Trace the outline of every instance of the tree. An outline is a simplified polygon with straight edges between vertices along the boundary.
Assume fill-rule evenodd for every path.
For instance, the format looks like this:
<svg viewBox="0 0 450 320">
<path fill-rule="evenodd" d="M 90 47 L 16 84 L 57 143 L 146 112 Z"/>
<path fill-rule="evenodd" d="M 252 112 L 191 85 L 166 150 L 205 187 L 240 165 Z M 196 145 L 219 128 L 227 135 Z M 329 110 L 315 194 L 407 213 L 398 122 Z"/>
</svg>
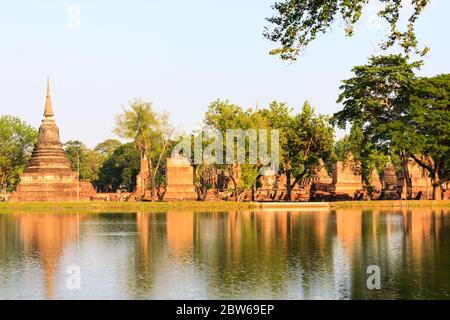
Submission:
<svg viewBox="0 0 450 320">
<path fill-rule="evenodd" d="M 141 160 L 147 155 L 149 166 L 151 201 L 155 196 L 155 178 L 159 171 L 163 157 L 168 149 L 174 130 L 170 125 L 167 113 L 158 114 L 152 108 L 152 104 L 137 98 L 134 102 L 130 103 L 130 109 L 124 109 L 122 114 L 116 115 L 116 122 L 115 133 L 120 137 L 133 140 L 135 146 L 139 152 Z"/>
<path fill-rule="evenodd" d="M 259 111 L 264 119 L 268 127 L 279 130 L 280 160 L 281 167 L 280 173 L 285 174 L 287 182 L 287 191 L 286 200 L 291 200 L 292 191 L 295 187 L 312 173 L 312 168 L 319 164 L 319 159 L 327 160 L 331 156 L 331 152 L 333 144 L 333 128 L 329 125 L 327 117 L 315 114 L 314 109 L 308 101 L 305 102 L 300 113 L 294 114 L 293 109 L 284 103 L 273 101 L 268 108 Z"/>
<path fill-rule="evenodd" d="M 304 179 L 309 176 L 313 167 L 318 165 L 320 159 L 326 161 L 331 155 L 334 139 L 334 132 L 333 128 L 329 123 L 329 118 L 321 115 L 316 115 L 314 109 L 307 100 L 303 106 L 301 112 L 293 116 L 286 129 L 287 133 L 287 144 L 283 153 L 284 173 L 286 174 L 287 186 L 287 194 L 286 199 L 290 201 L 292 190 Z"/>
<path fill-rule="evenodd" d="M 100 155 L 103 159 L 106 159 L 110 157 L 118 147 L 122 145 L 123 144 L 119 141 L 115 139 L 108 139 L 98 144 L 94 149 L 94 151 Z"/>
<path fill-rule="evenodd" d="M 345 33 L 350 37 L 353 33 L 353 27 L 360 19 L 364 8 L 369 4 L 369 0 L 329 0 L 325 1 L 309 0 L 283 0 L 275 3 L 272 7 L 276 14 L 266 20 L 272 25 L 265 27 L 264 36 L 271 41 L 278 43 L 280 47 L 271 51 L 272 55 L 279 55 L 281 59 L 294 61 L 308 44 L 317 38 L 320 34 L 324 34 L 331 29 L 332 25 L 339 20 L 343 20 L 345 24 Z M 379 0 L 383 6 L 378 13 L 379 17 L 383 19 L 390 25 L 390 31 L 386 40 L 381 43 L 381 48 L 386 49 L 398 43 L 407 54 L 413 49 L 419 53 L 414 27 L 416 21 L 430 0 L 412 0 L 413 9 L 408 19 L 405 32 L 400 31 L 400 20 L 402 13 L 403 0 Z M 425 48 L 420 54 L 425 55 L 429 48 Z"/>
<path fill-rule="evenodd" d="M 238 105 L 232 104 L 227 100 L 226 101 L 216 100 L 209 105 L 208 110 L 205 115 L 206 131 L 219 130 L 223 137 L 222 158 L 226 159 L 225 153 L 226 149 L 225 145 L 226 141 L 227 130 L 232 129 L 248 130 L 249 129 L 258 129 L 266 127 L 263 122 L 264 121 L 260 114 L 254 111 L 250 108 L 244 109 Z M 232 182 L 234 187 L 237 201 L 239 201 L 244 191 L 250 185 L 254 186 L 262 166 L 261 162 L 254 164 L 249 164 L 248 160 L 249 154 L 249 148 L 246 148 L 245 157 L 245 169 L 241 168 L 243 164 L 238 162 L 237 155 L 237 145 L 235 142 L 234 146 L 235 152 L 235 157 L 226 163 L 222 164 L 216 164 L 216 166 L 225 170 Z M 249 137 L 245 135 L 245 146 L 249 146 Z M 241 174 L 241 180 L 239 181 L 237 175 L 239 171 Z"/>
<path fill-rule="evenodd" d="M 408 151 L 412 158 L 422 167 L 429 172 L 433 188 L 433 199 L 437 198 L 436 191 L 439 186 L 443 190 L 445 185 L 450 179 L 450 165 L 449 161 L 450 157 L 450 74 L 443 74 L 429 78 L 420 78 L 415 81 L 412 86 L 410 101 L 410 122 L 409 127 L 414 128 L 414 142 L 409 145 Z"/>
<path fill-rule="evenodd" d="M 93 182 L 94 180 L 98 179 L 98 174 L 101 166 L 104 159 L 96 152 L 87 148 L 84 144 L 79 141 L 75 140 L 70 140 L 64 144 L 64 148 L 65 152 L 71 163 L 72 170 L 79 172 L 80 180 Z"/>
<path fill-rule="evenodd" d="M 355 77 L 343 81 L 338 102 L 344 105 L 343 109 L 333 115 L 333 123 L 344 130 L 349 122 L 353 136 L 359 144 L 361 160 L 368 160 L 378 152 L 381 151 L 385 154 L 393 152 L 399 155 L 403 162 L 403 169 L 406 180 L 408 199 L 412 194 L 412 186 L 409 178 L 408 165 L 409 156 L 407 151 L 408 147 L 414 144 L 416 135 L 408 119 L 410 117 L 409 104 L 410 89 L 415 79 L 414 70 L 421 66 L 421 62 L 409 63 L 406 57 L 399 55 L 388 55 L 370 57 L 368 65 L 353 67 Z M 366 161 L 365 168 L 363 162 L 363 170 L 370 170 Z"/>
<path fill-rule="evenodd" d="M 25 122 L 16 117 L 8 116 L 0 116 L 0 192 L 9 192 L 14 190 L 19 181 L 19 176 L 26 167 L 38 135 L 37 130 L 30 126 Z"/>
<path fill-rule="evenodd" d="M 139 172 L 140 168 L 140 161 L 141 159 L 140 154 L 132 143 L 128 143 L 120 146 L 106 160 L 102 165 L 99 172 L 99 178 L 94 182 L 94 186 L 99 190 L 103 192 L 115 192 L 119 189 L 124 189 L 131 192 L 135 189 L 136 183 L 136 176 Z"/>
</svg>

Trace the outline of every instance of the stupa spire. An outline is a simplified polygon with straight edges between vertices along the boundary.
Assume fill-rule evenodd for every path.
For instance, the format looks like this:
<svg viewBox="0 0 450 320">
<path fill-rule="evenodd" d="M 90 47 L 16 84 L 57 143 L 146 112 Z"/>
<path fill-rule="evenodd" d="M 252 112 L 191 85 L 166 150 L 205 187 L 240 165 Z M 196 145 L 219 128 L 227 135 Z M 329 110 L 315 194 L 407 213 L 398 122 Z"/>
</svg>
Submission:
<svg viewBox="0 0 450 320">
<path fill-rule="evenodd" d="M 47 80 L 47 86 L 46 101 L 45 106 L 44 117 L 52 117 L 54 116 L 51 99 L 50 92 L 50 88 L 49 77 Z"/>
</svg>

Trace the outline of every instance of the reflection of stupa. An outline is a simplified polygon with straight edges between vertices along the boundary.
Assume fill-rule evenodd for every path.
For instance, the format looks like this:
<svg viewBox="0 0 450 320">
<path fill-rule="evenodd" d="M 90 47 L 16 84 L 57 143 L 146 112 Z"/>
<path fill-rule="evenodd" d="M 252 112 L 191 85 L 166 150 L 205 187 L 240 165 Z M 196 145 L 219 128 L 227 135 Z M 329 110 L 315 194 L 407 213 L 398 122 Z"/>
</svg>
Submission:
<svg viewBox="0 0 450 320">
<path fill-rule="evenodd" d="M 56 125 L 51 101 L 49 84 L 47 82 L 47 92 L 44 116 L 39 131 L 38 141 L 33 151 L 31 159 L 25 171 L 20 177 L 20 183 L 11 198 L 11 201 L 65 201 L 88 200 L 95 192 L 91 184 L 87 182 L 79 182 L 78 173 L 73 171 L 70 166 L 70 163 L 62 147 L 59 137 L 59 130 Z"/>
<path fill-rule="evenodd" d="M 37 253 L 42 271 L 43 281 L 43 285 L 45 289 L 45 298 L 50 299 L 55 298 L 55 287 L 62 285 L 57 283 L 60 270 L 62 257 L 66 246 L 75 241 L 79 238 L 80 216 L 76 215 L 30 214 L 19 212 L 13 216 L 19 221 L 20 237 L 26 256 L 31 256 Z"/>
</svg>

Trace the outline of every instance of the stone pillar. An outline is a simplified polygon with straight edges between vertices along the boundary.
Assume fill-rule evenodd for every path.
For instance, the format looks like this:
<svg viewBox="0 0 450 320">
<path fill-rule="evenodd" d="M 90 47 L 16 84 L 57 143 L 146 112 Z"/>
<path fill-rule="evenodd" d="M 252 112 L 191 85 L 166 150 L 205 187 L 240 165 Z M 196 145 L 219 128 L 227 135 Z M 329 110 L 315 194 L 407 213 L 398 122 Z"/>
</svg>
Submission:
<svg viewBox="0 0 450 320">
<path fill-rule="evenodd" d="M 140 171 L 138 175 L 136 177 L 136 194 L 140 196 L 144 196 L 147 189 L 149 176 L 149 164 L 148 159 L 145 154 L 144 156 L 141 160 Z"/>
</svg>

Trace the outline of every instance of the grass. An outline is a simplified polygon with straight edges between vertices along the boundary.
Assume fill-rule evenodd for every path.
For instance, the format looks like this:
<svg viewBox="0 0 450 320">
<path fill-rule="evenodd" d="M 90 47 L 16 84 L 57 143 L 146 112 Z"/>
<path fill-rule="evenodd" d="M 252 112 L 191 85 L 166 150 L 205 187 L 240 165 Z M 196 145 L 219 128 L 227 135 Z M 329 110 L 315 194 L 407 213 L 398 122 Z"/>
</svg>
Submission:
<svg viewBox="0 0 450 320">
<path fill-rule="evenodd" d="M 259 207 L 259 203 L 247 202 L 221 202 L 223 201 L 211 202 L 183 201 L 177 202 L 114 202 L 94 201 L 92 202 L 29 202 L 23 203 L 17 202 L 0 202 L 0 213 L 29 212 L 75 213 L 88 212 L 90 213 L 107 212 L 111 213 L 116 212 L 135 212 L 139 211 L 148 212 L 175 211 L 192 210 L 224 211 L 225 210 L 240 210 L 251 209 Z"/>
<path fill-rule="evenodd" d="M 21 212 L 52 213 L 100 213 L 98 212 L 111 213 L 157 212 L 174 211 L 213 211 L 244 210 L 257 209 L 261 207 L 260 203 L 250 202 L 229 202 L 221 201 L 201 202 L 191 201 L 169 202 L 111 202 L 95 201 L 93 202 L 29 202 L 25 203 L 5 202 L 0 202 L 0 214 Z M 416 207 L 431 208 L 450 208 L 450 200 L 438 201 L 425 200 L 415 201 L 409 201 L 404 200 L 400 201 L 352 201 L 332 202 L 331 206 L 335 208 L 397 208 L 401 207 L 412 208 Z"/>
<path fill-rule="evenodd" d="M 394 200 L 390 201 L 386 200 L 384 201 L 349 201 L 335 202 L 331 203 L 331 207 L 344 208 L 397 208 L 401 207 L 410 208 L 446 208 L 446 207 L 450 208 L 450 200 Z"/>
</svg>

